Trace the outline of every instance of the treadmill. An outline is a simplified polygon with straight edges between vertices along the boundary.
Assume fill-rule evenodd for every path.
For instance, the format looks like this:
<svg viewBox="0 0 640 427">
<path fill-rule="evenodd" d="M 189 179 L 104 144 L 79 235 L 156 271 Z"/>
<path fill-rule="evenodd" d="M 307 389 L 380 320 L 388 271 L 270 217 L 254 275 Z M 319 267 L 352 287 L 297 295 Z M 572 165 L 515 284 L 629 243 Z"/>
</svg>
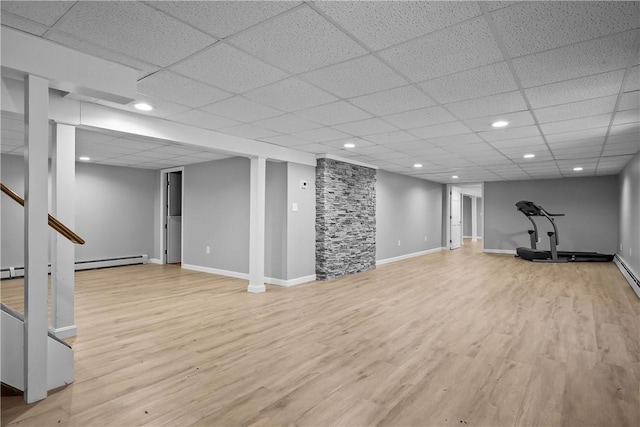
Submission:
<svg viewBox="0 0 640 427">
<path fill-rule="evenodd" d="M 529 201 L 522 201 L 516 202 L 516 207 L 518 211 L 525 215 L 534 228 L 529 230 L 531 248 L 521 247 L 516 248 L 517 253 L 516 257 L 535 262 L 561 263 L 568 262 L 611 262 L 615 256 L 611 254 L 603 254 L 595 252 L 558 251 L 557 246 L 559 243 L 558 234 L 558 230 L 553 217 L 564 216 L 564 214 L 554 214 L 547 212 L 544 208 Z M 554 230 L 547 232 L 550 244 L 550 250 L 543 250 L 537 249 L 538 235 L 538 227 L 532 217 L 544 217 L 549 220 Z"/>
</svg>

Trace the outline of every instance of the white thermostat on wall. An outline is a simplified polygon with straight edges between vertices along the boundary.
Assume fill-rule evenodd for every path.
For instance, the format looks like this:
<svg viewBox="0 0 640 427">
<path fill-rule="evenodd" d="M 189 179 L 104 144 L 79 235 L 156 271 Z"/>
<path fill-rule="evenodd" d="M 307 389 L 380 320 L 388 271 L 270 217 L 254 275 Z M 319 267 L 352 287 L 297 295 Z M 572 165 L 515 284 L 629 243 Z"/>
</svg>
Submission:
<svg viewBox="0 0 640 427">
<path fill-rule="evenodd" d="M 300 183 L 300 188 L 302 189 L 306 189 L 307 187 L 307 181 L 303 180 L 301 180 Z"/>
</svg>

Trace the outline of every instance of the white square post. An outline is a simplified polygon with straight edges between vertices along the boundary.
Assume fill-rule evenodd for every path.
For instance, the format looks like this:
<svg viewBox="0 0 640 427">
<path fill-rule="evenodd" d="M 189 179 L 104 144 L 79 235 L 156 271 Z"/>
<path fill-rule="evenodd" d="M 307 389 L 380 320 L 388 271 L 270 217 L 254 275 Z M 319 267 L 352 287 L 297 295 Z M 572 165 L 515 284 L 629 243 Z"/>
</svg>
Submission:
<svg viewBox="0 0 640 427">
<path fill-rule="evenodd" d="M 266 158 L 251 158 L 250 187 L 250 263 L 249 270 L 250 276 L 248 288 L 248 292 L 255 293 L 261 293 L 267 291 L 264 282 L 265 237 L 265 213 L 266 171 Z"/>
</svg>

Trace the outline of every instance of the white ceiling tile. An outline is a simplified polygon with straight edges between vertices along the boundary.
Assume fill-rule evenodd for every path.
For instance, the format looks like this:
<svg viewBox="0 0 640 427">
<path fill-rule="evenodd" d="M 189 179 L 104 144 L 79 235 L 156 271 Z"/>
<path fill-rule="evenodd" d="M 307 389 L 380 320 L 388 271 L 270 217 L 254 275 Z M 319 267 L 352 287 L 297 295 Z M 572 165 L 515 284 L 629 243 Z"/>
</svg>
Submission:
<svg viewBox="0 0 640 427">
<path fill-rule="evenodd" d="M 269 129 L 248 124 L 243 124 L 234 126 L 222 129 L 220 132 L 237 136 L 245 138 L 254 139 L 259 139 L 267 137 L 274 136 L 278 135 L 278 133 Z"/>
<path fill-rule="evenodd" d="M 184 77 L 168 71 L 160 71 L 144 78 L 138 81 L 138 91 L 147 95 L 171 101 L 180 104 L 195 108 L 221 100 L 233 96 L 229 93 L 221 90 Z"/>
<path fill-rule="evenodd" d="M 321 128 L 313 129 L 301 132 L 293 133 L 293 136 L 298 136 L 302 138 L 306 139 L 312 142 L 322 142 L 346 138 L 350 136 L 329 127 L 323 127 Z"/>
<path fill-rule="evenodd" d="M 57 24 L 56 29 L 101 46 L 106 47 L 160 66 L 167 66 L 211 44 L 216 40 L 202 33 L 145 5 L 137 2 L 77 2 L 61 22 Z"/>
<path fill-rule="evenodd" d="M 387 121 L 402 129 L 409 129 L 428 126 L 448 122 L 454 121 L 456 118 L 443 108 L 438 106 L 436 106 L 389 115 L 382 117 Z"/>
<path fill-rule="evenodd" d="M 251 122 L 264 119 L 282 114 L 282 112 L 274 109 L 254 102 L 247 99 L 242 96 L 235 96 L 201 108 L 202 110 L 216 115 L 233 119 L 238 121 Z"/>
<path fill-rule="evenodd" d="M 485 141 L 489 142 L 513 139 L 521 138 L 525 138 L 540 137 L 540 132 L 536 126 L 525 126 L 523 127 L 498 129 L 490 131 L 483 132 L 479 132 L 479 134 Z"/>
<path fill-rule="evenodd" d="M 581 159 L 597 157 L 599 156 L 602 150 L 602 146 L 594 146 L 590 147 L 584 147 L 577 149 L 552 149 L 553 153 L 556 160 L 564 160 Z"/>
<path fill-rule="evenodd" d="M 391 132 L 397 130 L 394 126 L 378 118 L 372 118 L 359 121 L 342 124 L 334 126 L 334 129 L 356 136 L 361 136 Z"/>
<path fill-rule="evenodd" d="M 266 142 L 282 146 L 291 147 L 301 145 L 310 144 L 311 142 L 310 140 L 298 137 L 291 135 L 280 135 L 276 136 L 268 137 L 264 138 L 260 138 L 260 140 Z"/>
<path fill-rule="evenodd" d="M 296 74 L 315 69 L 366 54 L 365 50 L 354 41 L 306 5 L 305 6 L 254 27 L 233 38 L 232 43 L 245 51 L 273 64 L 277 64 L 281 68 Z"/>
<path fill-rule="evenodd" d="M 611 127 L 609 135 L 637 134 L 640 133 L 640 124 L 636 123 L 626 123 L 628 124 L 615 125 Z"/>
<path fill-rule="evenodd" d="M 588 129 L 608 126 L 611 120 L 611 114 L 605 114 L 601 115 L 561 121 L 559 122 L 547 123 L 541 124 L 541 128 L 545 136 L 552 134 L 576 131 Z"/>
<path fill-rule="evenodd" d="M 542 147 L 546 148 L 544 140 L 541 136 L 536 136 L 532 137 L 508 139 L 495 141 L 491 141 L 491 145 L 497 149 L 501 150 L 502 149 L 521 147 L 538 148 Z"/>
<path fill-rule="evenodd" d="M 351 143 L 355 144 L 355 148 L 348 149 L 348 151 L 356 153 L 353 155 L 360 155 L 360 149 L 364 147 L 371 147 L 376 145 L 361 138 L 349 138 L 342 140 L 330 141 L 322 143 L 325 146 L 333 148 L 344 149 L 344 143 Z"/>
<path fill-rule="evenodd" d="M 446 136 L 457 135 L 471 133 L 471 131 L 464 123 L 457 121 L 436 125 L 412 129 L 407 132 L 419 138 L 429 139 L 430 138 L 436 138 Z"/>
<path fill-rule="evenodd" d="M 380 91 L 400 86 L 406 84 L 406 80 L 399 75 L 372 55 L 369 55 L 310 72 L 304 75 L 305 79 L 342 98 L 348 98 Z"/>
<path fill-rule="evenodd" d="M 501 53 L 484 19 L 478 18 L 439 31 L 409 42 L 380 52 L 381 56 L 404 74 L 416 82 L 434 78 L 496 62 L 503 60 Z M 425 60 L 428 58 L 437 58 L 437 60 Z"/>
<path fill-rule="evenodd" d="M 636 2 L 612 2 L 604 1 L 582 2 L 560 1 L 556 2 L 522 2 L 516 6 L 500 10 L 491 14 L 497 29 L 502 37 L 508 52 L 513 58 L 530 54 L 637 28 L 640 21 L 640 9 Z"/>
<path fill-rule="evenodd" d="M 239 93 L 272 83 L 278 80 L 285 78 L 287 74 L 253 57 L 223 43 L 219 43 L 211 48 L 197 54 L 172 68 L 176 72 L 233 93 Z"/>
<path fill-rule="evenodd" d="M 212 130 L 216 130 L 227 127 L 238 125 L 240 122 L 208 113 L 200 110 L 191 110 L 167 118 L 169 120 L 198 127 Z"/>
<path fill-rule="evenodd" d="M 630 50 L 634 49 L 635 37 L 635 31 L 628 32 L 580 43 L 570 46 L 547 51 L 519 58 L 513 59 L 513 65 L 521 80 L 522 84 L 525 88 L 562 81 L 625 68 L 627 64 Z"/>
<path fill-rule="evenodd" d="M 618 70 L 614 71 L 590 76 L 530 88 L 524 90 L 533 108 L 537 108 L 562 104 L 613 95 L 619 93 L 624 75 L 624 70 Z"/>
<path fill-rule="evenodd" d="M 377 134 L 367 136 L 366 139 L 375 143 L 380 144 L 393 144 L 399 142 L 403 142 L 415 140 L 420 139 L 415 136 L 405 131 L 394 131 L 390 132 Z"/>
<path fill-rule="evenodd" d="M 620 103 L 618 107 L 618 111 L 631 110 L 640 108 L 640 91 L 634 91 L 632 92 L 625 92 L 621 97 Z"/>
<path fill-rule="evenodd" d="M 3 9 L 1 16 L 1 22 L 2 26 L 4 26 L 39 36 L 41 36 L 50 28 L 46 26 L 12 14 L 5 13 Z M 1 4 L 3 5 L 8 2 L 2 2 Z"/>
<path fill-rule="evenodd" d="M 353 98 L 348 101 L 377 116 L 385 115 L 427 107 L 436 105 L 431 99 L 413 85 L 409 85 Z"/>
<path fill-rule="evenodd" d="M 464 120 L 464 124 L 474 131 L 485 131 L 494 130 L 496 129 L 490 125 L 499 120 L 503 120 L 509 122 L 509 128 L 528 126 L 535 125 L 535 120 L 528 110 L 526 111 L 521 111 L 513 113 L 499 114 L 491 116 Z"/>
<path fill-rule="evenodd" d="M 8 13 L 16 15 L 46 26 L 51 27 L 77 2 L 73 1 L 40 1 L 36 2 L 18 1 L 2 1 L 1 5 L 2 15 Z"/>
<path fill-rule="evenodd" d="M 158 159 L 153 161 L 167 160 L 176 157 L 176 155 L 175 154 L 159 152 L 154 150 L 147 150 L 149 151 L 144 151 L 140 153 L 144 155 L 144 156 L 153 159 Z"/>
<path fill-rule="evenodd" d="M 378 153 L 369 153 L 368 155 L 374 159 L 382 161 L 392 161 L 395 159 L 405 158 L 407 154 L 391 149 L 387 151 Z M 384 148 L 384 146 L 376 146 L 380 147 Z"/>
<path fill-rule="evenodd" d="M 319 154 L 334 153 L 340 150 L 339 149 L 326 146 L 318 143 L 311 144 L 298 146 L 297 145 L 296 149 L 301 151 Z"/>
<path fill-rule="evenodd" d="M 51 31 L 47 33 L 45 38 L 76 50 L 82 52 L 131 67 L 138 70 L 138 77 L 140 78 L 157 71 L 159 67 L 139 59 L 90 42 L 83 41 L 67 34 L 55 31 Z"/>
<path fill-rule="evenodd" d="M 638 90 L 640 90 L 640 66 L 633 66 L 625 84 L 624 91 L 627 92 Z"/>
<path fill-rule="evenodd" d="M 389 147 L 395 150 L 404 152 L 412 150 L 418 150 L 435 149 L 440 148 L 430 143 L 425 141 L 420 140 L 418 141 L 412 141 L 400 142 L 389 145 L 391 146 Z"/>
<path fill-rule="evenodd" d="M 499 155 L 497 151 L 486 143 L 482 142 L 476 143 L 470 143 L 458 144 L 452 142 L 441 145 L 444 150 L 457 154 L 466 158 L 474 159 L 479 153 L 484 152 L 488 152 L 492 155 Z"/>
<path fill-rule="evenodd" d="M 508 67 L 505 62 L 497 63 L 449 75 L 426 81 L 418 84 L 423 88 L 435 99 L 441 103 L 447 103 L 480 97 L 517 90 L 517 85 Z"/>
<path fill-rule="evenodd" d="M 256 102 L 290 112 L 296 111 L 336 101 L 336 97 L 296 77 L 292 77 L 248 92 L 243 95 Z"/>
<path fill-rule="evenodd" d="M 188 8 L 184 2 L 176 1 L 151 2 L 152 6 L 176 17 L 208 33 L 220 38 L 224 38 L 283 12 L 300 4 L 299 2 L 245 1 L 202 1 L 188 3 Z"/>
<path fill-rule="evenodd" d="M 103 143 L 110 146 L 116 146 L 128 148 L 138 150 L 151 150 L 157 148 L 163 145 L 150 142 L 138 140 L 134 138 L 126 138 L 120 138 L 108 141 L 109 142 Z"/>
<path fill-rule="evenodd" d="M 604 138 L 607 132 L 607 127 L 599 127 L 601 128 L 596 128 L 562 133 L 546 135 L 545 137 L 548 143 L 552 144 L 556 142 L 560 142 L 596 138 L 600 137 Z"/>
<path fill-rule="evenodd" d="M 315 122 L 310 121 L 290 113 L 288 113 L 283 115 L 255 122 L 256 125 L 277 131 L 281 133 L 293 133 L 300 132 L 321 127 Z"/>
<path fill-rule="evenodd" d="M 488 147 L 486 143 L 475 133 L 466 133 L 468 134 L 453 135 L 435 138 L 428 138 L 427 141 L 437 146 L 445 147 L 449 147 L 453 145 L 464 145 L 471 144 L 476 145 L 481 144 Z"/>
<path fill-rule="evenodd" d="M 543 108 L 539 108 L 534 111 L 539 122 L 542 123 L 554 122 L 573 119 L 583 117 L 593 116 L 608 113 L 612 113 L 617 99 L 616 95 L 606 97 L 586 100 Z"/>
<path fill-rule="evenodd" d="M 445 105 L 448 109 L 460 119 L 466 119 L 490 116 L 507 113 L 522 111 L 527 109 L 524 99 L 519 91 L 510 92 L 469 100 L 461 101 Z"/>
<path fill-rule="evenodd" d="M 616 146 L 612 146 L 606 145 L 602 155 L 608 156 L 627 155 L 632 155 L 636 154 L 640 151 L 640 147 L 636 146 L 628 146 L 630 145 L 624 146 L 620 145 Z"/>
<path fill-rule="evenodd" d="M 640 148 L 640 134 L 636 133 L 630 133 L 632 134 L 613 135 L 609 135 L 607 139 L 607 145 L 628 144 L 633 145 Z"/>
<path fill-rule="evenodd" d="M 166 118 L 189 110 L 189 107 L 171 102 L 158 98 L 153 98 L 143 94 L 139 93 L 136 100 L 138 102 L 145 102 L 153 106 L 155 108 L 150 111 L 141 111 L 137 110 L 133 107 L 133 103 L 127 104 L 125 105 L 114 102 L 102 100 L 95 101 L 97 104 L 120 110 L 126 111 L 143 116 L 149 116 L 153 117 Z"/>
<path fill-rule="evenodd" d="M 597 146 L 601 147 L 604 143 L 605 139 L 604 137 L 595 137 L 597 138 L 580 139 L 568 141 L 554 141 L 548 145 L 553 149 L 578 148 L 592 146 Z"/>
<path fill-rule="evenodd" d="M 371 117 L 369 114 L 343 101 L 333 103 L 314 107 L 304 110 L 298 112 L 299 115 L 315 122 L 330 126 L 343 123 L 360 120 Z"/>
<path fill-rule="evenodd" d="M 613 125 L 620 125 L 630 123 L 640 123 L 640 110 L 636 109 L 632 110 L 621 111 L 617 112 L 614 119 Z"/>
<path fill-rule="evenodd" d="M 521 3 L 521 1 L 486 1 L 485 5 L 489 11 L 493 11 L 507 7 L 508 7 Z"/>
<path fill-rule="evenodd" d="M 620 156 L 612 156 L 602 157 L 600 160 L 600 166 L 625 166 L 633 157 L 633 155 L 624 155 Z"/>
<path fill-rule="evenodd" d="M 480 15 L 481 11 L 475 2 L 368 2 L 317 2 L 317 7 L 371 48 L 377 50 L 394 45 L 466 20 Z"/>
</svg>

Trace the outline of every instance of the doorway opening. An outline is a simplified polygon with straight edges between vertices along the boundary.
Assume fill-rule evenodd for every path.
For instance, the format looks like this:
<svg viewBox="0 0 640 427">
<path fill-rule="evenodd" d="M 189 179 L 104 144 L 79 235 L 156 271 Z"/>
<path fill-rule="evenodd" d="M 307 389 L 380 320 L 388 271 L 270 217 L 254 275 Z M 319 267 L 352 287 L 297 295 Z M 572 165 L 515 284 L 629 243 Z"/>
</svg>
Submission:
<svg viewBox="0 0 640 427">
<path fill-rule="evenodd" d="M 467 237 L 472 243 L 482 239 L 483 221 L 484 223 L 482 198 L 483 196 L 483 184 L 473 184 L 447 185 L 446 224 L 446 236 L 447 247 L 452 250 L 459 248 L 464 244 L 464 238 Z"/>
<path fill-rule="evenodd" d="M 182 228 L 183 222 L 182 218 L 183 204 L 183 168 L 176 168 L 162 171 L 162 224 L 163 228 L 162 237 L 162 263 L 179 266 L 182 262 Z"/>
</svg>

